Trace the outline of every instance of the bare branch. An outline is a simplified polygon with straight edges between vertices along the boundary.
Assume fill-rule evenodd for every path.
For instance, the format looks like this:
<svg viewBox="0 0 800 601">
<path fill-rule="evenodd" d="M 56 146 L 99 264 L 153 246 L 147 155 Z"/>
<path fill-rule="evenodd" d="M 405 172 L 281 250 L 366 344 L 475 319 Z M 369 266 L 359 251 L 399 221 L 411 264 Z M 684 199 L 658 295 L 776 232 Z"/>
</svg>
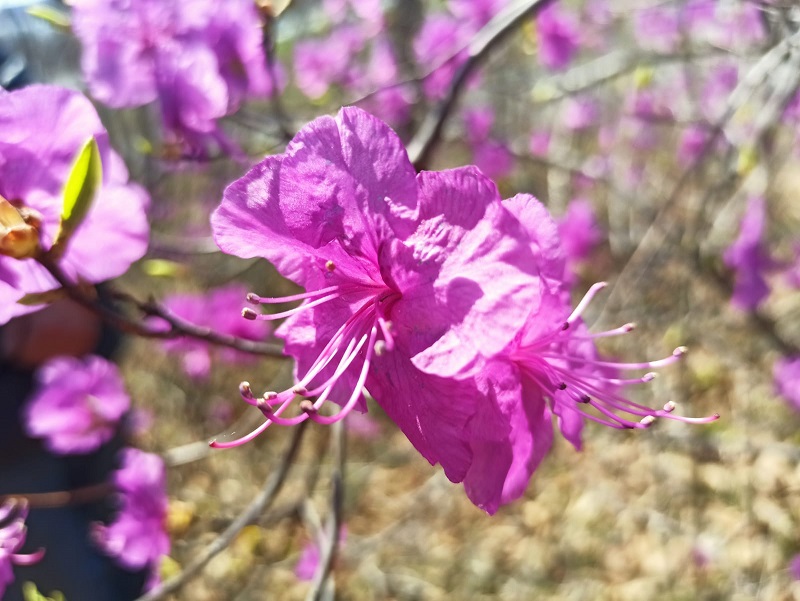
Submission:
<svg viewBox="0 0 800 601">
<path fill-rule="evenodd" d="M 425 168 L 429 160 L 431 152 L 441 136 L 442 129 L 454 106 L 470 74 L 481 64 L 488 54 L 506 35 L 517 27 L 528 17 L 535 14 L 554 0 L 517 0 L 495 16 L 491 21 L 478 32 L 467 47 L 467 58 L 455 72 L 446 95 L 434 109 L 428 114 L 414 137 L 408 145 L 408 153 L 411 161 L 418 170 Z"/>
<path fill-rule="evenodd" d="M 201 572 L 206 565 L 217 555 L 229 546 L 244 527 L 257 521 L 266 508 L 270 506 L 282 486 L 298 452 L 302 438 L 308 422 L 304 422 L 294 428 L 293 435 L 287 450 L 282 456 L 274 472 L 267 478 L 261 491 L 232 523 L 196 558 L 178 575 L 166 581 L 143 596 L 139 597 L 136 601 L 158 601 L 177 591 L 190 580 Z"/>
</svg>

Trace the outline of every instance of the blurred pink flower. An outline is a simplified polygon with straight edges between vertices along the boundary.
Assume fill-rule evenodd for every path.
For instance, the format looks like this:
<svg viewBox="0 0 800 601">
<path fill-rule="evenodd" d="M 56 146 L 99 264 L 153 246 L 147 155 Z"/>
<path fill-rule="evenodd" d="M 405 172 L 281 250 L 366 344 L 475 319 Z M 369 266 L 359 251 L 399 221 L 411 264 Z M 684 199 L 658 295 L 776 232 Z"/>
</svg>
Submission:
<svg viewBox="0 0 800 601">
<path fill-rule="evenodd" d="M 562 8 L 559 4 L 554 3 L 541 10 L 536 19 L 538 47 L 538 59 L 540 64 L 547 69 L 554 71 L 564 70 L 571 62 L 579 48 L 579 27 L 578 22 L 574 14 Z"/>
<path fill-rule="evenodd" d="M 82 67 L 92 95 L 102 102 L 114 108 L 141 106 L 158 100 L 165 126 L 175 141 L 202 152 L 210 139 L 224 148 L 229 144 L 215 121 L 236 111 L 245 97 L 267 95 L 272 89 L 263 48 L 262 19 L 251 0 L 181 0 L 138 0 L 134 2 L 119 2 L 115 0 L 73 0 L 72 26 L 83 46 Z"/>
<path fill-rule="evenodd" d="M 302 581 L 309 581 L 313 580 L 321 560 L 319 544 L 314 541 L 309 541 L 302 549 L 294 570 L 296 577 Z M 347 536 L 347 530 L 346 526 L 342 526 L 339 532 L 338 541 L 339 547 L 345 543 Z"/>
<path fill-rule="evenodd" d="M 129 408 L 130 400 L 116 366 L 102 357 L 90 355 L 81 359 L 73 357 L 56 357 L 41 366 L 36 374 L 37 387 L 23 411 L 25 428 L 29 436 L 43 438 L 46 449 L 56 454 L 82 454 L 92 452 L 111 439 L 115 432 L 119 421 Z"/>
<path fill-rule="evenodd" d="M 565 256 L 568 262 L 577 263 L 587 258 L 592 251 L 604 238 L 604 234 L 598 225 L 594 210 L 590 202 L 585 199 L 573 199 L 568 205 L 566 213 L 558 222 L 558 230 L 564 250 Z"/>
<path fill-rule="evenodd" d="M 776 392 L 793 405 L 795 409 L 800 411 L 800 356 L 795 356 L 791 357 L 784 357 L 776 361 L 773 370 L 773 375 Z"/>
<path fill-rule="evenodd" d="M 724 263 L 736 273 L 732 299 L 732 304 L 741 310 L 755 310 L 758 306 L 769 294 L 769 287 L 764 276 L 765 272 L 775 266 L 762 239 L 766 223 L 766 203 L 763 197 L 753 197 L 749 200 L 740 225 L 740 233 L 736 240 L 723 254 Z"/>
<path fill-rule="evenodd" d="M 247 291 L 242 284 L 232 284 L 197 294 L 176 294 L 165 298 L 164 305 L 170 313 L 196 326 L 206 327 L 215 332 L 238 337 L 246 340 L 263 341 L 270 332 L 269 324 L 245 319 L 241 316 L 241 308 L 245 303 Z M 257 358 L 250 354 L 225 347 L 216 347 L 205 341 L 189 337 L 164 340 L 163 346 L 167 351 L 182 355 L 184 372 L 191 377 L 201 379 L 208 378 L 212 362 L 212 355 L 228 363 L 253 363 Z"/>
<path fill-rule="evenodd" d="M 14 581 L 13 566 L 24 566 L 31 565 L 39 561 L 44 556 L 44 549 L 29 554 L 23 554 L 19 552 L 25 543 L 26 533 L 25 520 L 28 514 L 28 508 L 26 503 L 10 499 L 0 504 L 0 598 L 2 598 L 8 585 Z"/>
<path fill-rule="evenodd" d="M 146 585 L 147 590 L 156 585 L 159 579 L 158 569 L 162 557 L 170 552 L 170 542 L 166 530 L 166 521 L 168 501 L 166 493 L 166 477 L 164 463 L 159 456 L 128 447 L 122 451 L 122 466 L 114 475 L 114 484 L 119 492 L 120 508 L 115 520 L 108 525 L 96 524 L 93 533 L 94 540 L 107 554 L 115 558 L 121 566 L 136 571 L 149 567 L 150 576 Z"/>
<path fill-rule="evenodd" d="M 146 192 L 137 185 L 128 182 L 128 173 L 121 159 L 111 150 L 106 131 L 90 101 L 78 92 L 54 86 L 35 85 L 12 92 L 0 92 L 0 128 L 4 139 L 0 146 L 0 195 L 19 210 L 30 212 L 39 223 L 40 243 L 45 250 L 50 248 L 57 232 L 63 201 L 62 192 L 75 158 L 88 139 L 94 135 L 100 150 L 103 168 L 102 186 L 85 219 L 76 231 L 59 262 L 60 267 L 73 279 L 96 283 L 119 276 L 146 252 L 149 230 L 145 211 L 149 202 Z M 46 304 L 19 303 L 24 296 L 47 292 L 61 288 L 55 279 L 34 259 L 18 259 L 0 255 L 0 325 L 14 317 L 42 309 Z"/>
</svg>

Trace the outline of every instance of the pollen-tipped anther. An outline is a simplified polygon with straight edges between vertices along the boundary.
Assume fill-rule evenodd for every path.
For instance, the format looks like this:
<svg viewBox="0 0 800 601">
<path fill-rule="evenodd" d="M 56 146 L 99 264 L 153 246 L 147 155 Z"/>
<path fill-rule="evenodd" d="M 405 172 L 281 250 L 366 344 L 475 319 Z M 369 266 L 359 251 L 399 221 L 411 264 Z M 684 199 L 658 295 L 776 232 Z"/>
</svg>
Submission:
<svg viewBox="0 0 800 601">
<path fill-rule="evenodd" d="M 329 260 L 325 263 L 325 267 L 328 272 L 334 272 L 336 268 L 336 267 L 335 263 L 331 260 Z"/>
<path fill-rule="evenodd" d="M 278 398 L 278 393 L 274 391 L 268 391 L 263 394 L 263 398 L 268 401 L 272 401 Z"/>
<path fill-rule="evenodd" d="M 675 410 L 676 406 L 676 402 L 670 401 L 664 405 L 663 409 L 665 412 L 670 413 Z"/>
<path fill-rule="evenodd" d="M 386 352 L 387 348 L 387 347 L 386 343 L 382 340 L 375 342 L 374 348 L 374 352 L 376 356 L 381 356 Z"/>
<path fill-rule="evenodd" d="M 564 382 L 562 382 L 558 385 L 558 389 L 564 391 L 562 390 L 566 390 L 567 386 L 568 385 Z"/>
<path fill-rule="evenodd" d="M 261 302 L 261 297 L 258 295 L 252 292 L 251 292 L 246 295 L 246 302 L 256 305 L 260 304 Z"/>
<path fill-rule="evenodd" d="M 630 322 L 621 327 L 627 332 L 630 332 L 636 329 L 637 325 L 635 322 Z"/>
<path fill-rule="evenodd" d="M 292 388 L 292 392 L 297 395 L 299 396 L 303 396 L 307 394 L 308 392 L 307 388 L 304 386 L 299 386 L 299 385 Z"/>
<path fill-rule="evenodd" d="M 647 372 L 641 379 L 642 382 L 649 382 L 657 378 L 658 374 L 655 372 Z"/>
<path fill-rule="evenodd" d="M 249 382 L 244 381 L 239 384 L 239 392 L 243 399 L 248 400 L 254 400 L 254 396 Z"/>
<path fill-rule="evenodd" d="M 299 407 L 303 412 L 308 413 L 316 413 L 316 409 L 313 402 L 308 399 L 305 399 L 299 403 Z"/>
<path fill-rule="evenodd" d="M 679 357 L 685 354 L 689 351 L 688 347 L 684 346 L 678 346 L 673 352 L 673 356 L 678 357 Z"/>
<path fill-rule="evenodd" d="M 650 425 L 656 421 L 655 417 L 651 415 L 648 415 L 641 419 L 639 423 L 643 426 L 645 427 L 649 427 Z"/>
<path fill-rule="evenodd" d="M 242 317 L 249 320 L 256 320 L 258 316 L 258 313 L 253 310 L 249 308 L 243 308 L 241 312 Z"/>
</svg>

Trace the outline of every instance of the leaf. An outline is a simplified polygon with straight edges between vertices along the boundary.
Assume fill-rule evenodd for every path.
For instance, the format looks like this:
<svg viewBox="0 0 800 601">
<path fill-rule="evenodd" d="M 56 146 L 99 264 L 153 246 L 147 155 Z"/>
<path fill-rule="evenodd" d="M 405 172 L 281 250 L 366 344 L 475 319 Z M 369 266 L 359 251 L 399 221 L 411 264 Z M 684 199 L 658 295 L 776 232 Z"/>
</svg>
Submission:
<svg viewBox="0 0 800 601">
<path fill-rule="evenodd" d="M 26 9 L 27 14 L 43 20 L 60 29 L 68 29 L 72 26 L 69 14 L 52 6 L 44 4 L 32 5 Z"/>
<path fill-rule="evenodd" d="M 102 164 L 97 140 L 93 137 L 86 142 L 77 155 L 63 190 L 63 202 L 59 228 L 50 253 L 57 256 L 61 254 L 75 231 L 81 224 L 88 213 L 100 187 L 102 179 Z"/>
</svg>

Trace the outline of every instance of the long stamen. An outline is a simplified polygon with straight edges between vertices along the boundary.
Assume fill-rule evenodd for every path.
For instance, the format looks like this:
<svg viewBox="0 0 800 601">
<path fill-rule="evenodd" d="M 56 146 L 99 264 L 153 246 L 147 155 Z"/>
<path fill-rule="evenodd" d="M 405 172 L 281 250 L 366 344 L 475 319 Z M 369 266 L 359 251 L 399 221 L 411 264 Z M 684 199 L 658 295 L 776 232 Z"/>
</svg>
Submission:
<svg viewBox="0 0 800 601">
<path fill-rule="evenodd" d="M 598 292 L 607 286 L 607 282 L 598 282 L 591 286 L 590 288 L 567 319 L 566 323 L 570 325 L 576 321 L 586 309 Z"/>
<path fill-rule="evenodd" d="M 622 335 L 626 334 L 634 330 L 636 326 L 634 323 L 629 323 L 614 329 L 596 333 L 590 333 L 582 335 L 572 335 L 568 338 L 572 340 L 591 340 Z"/>
<path fill-rule="evenodd" d="M 246 295 L 247 302 L 254 304 L 276 304 L 290 302 L 312 298 L 335 292 L 340 292 L 343 287 L 337 285 L 316 290 L 283 297 L 263 297 L 251 292 Z"/>
<path fill-rule="evenodd" d="M 242 317 L 249 320 L 257 320 L 268 321 L 280 319 L 294 315 L 308 309 L 325 303 L 342 296 L 342 293 L 337 292 L 322 297 L 316 300 L 302 304 L 295 308 L 285 311 L 273 314 L 261 314 L 249 308 L 242 309 Z"/>
<path fill-rule="evenodd" d="M 611 362 L 586 359 L 579 357 L 567 356 L 562 354 L 545 352 L 538 354 L 544 358 L 573 361 L 587 366 L 602 367 L 622 369 L 637 369 L 660 368 L 674 363 L 680 359 L 688 351 L 687 347 L 679 347 L 675 349 L 670 357 L 665 358 L 648 362 L 636 363 Z"/>
</svg>

